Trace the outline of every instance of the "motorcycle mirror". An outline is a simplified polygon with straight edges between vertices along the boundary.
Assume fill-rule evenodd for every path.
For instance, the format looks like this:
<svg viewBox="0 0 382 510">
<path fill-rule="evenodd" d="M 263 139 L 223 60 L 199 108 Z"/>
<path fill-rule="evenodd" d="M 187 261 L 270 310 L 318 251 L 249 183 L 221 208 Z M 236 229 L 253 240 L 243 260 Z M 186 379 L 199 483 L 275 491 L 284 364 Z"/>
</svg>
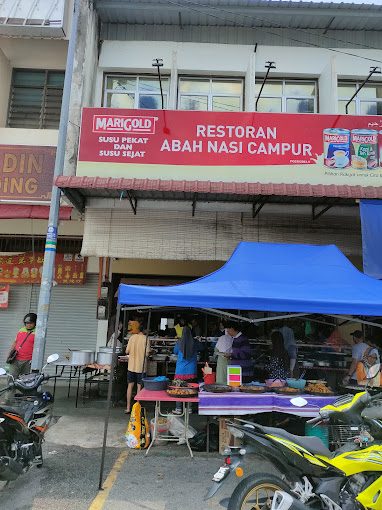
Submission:
<svg viewBox="0 0 382 510">
<path fill-rule="evenodd" d="M 294 406 L 299 407 L 303 407 L 307 405 L 308 403 L 309 402 L 305 399 L 301 397 L 296 397 L 291 399 L 290 400 L 290 401 Z"/>
<path fill-rule="evenodd" d="M 47 364 L 53 363 L 54 362 L 58 360 L 59 359 L 59 355 L 56 353 L 57 354 L 52 354 L 48 356 L 47 360 Z"/>
<path fill-rule="evenodd" d="M 0 376 L 6 375 L 7 373 L 5 369 L 4 368 L 0 368 Z"/>
</svg>

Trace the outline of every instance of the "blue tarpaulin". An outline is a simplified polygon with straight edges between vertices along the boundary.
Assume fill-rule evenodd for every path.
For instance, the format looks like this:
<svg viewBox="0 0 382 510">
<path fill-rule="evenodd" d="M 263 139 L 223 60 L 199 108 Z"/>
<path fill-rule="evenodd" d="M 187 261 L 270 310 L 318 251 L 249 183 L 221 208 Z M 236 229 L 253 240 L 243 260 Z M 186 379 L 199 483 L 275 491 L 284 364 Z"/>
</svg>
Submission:
<svg viewBox="0 0 382 510">
<path fill-rule="evenodd" d="M 241 242 L 225 265 L 218 270 L 199 279 L 183 284 L 164 287 L 127 285 L 120 284 L 118 303 L 136 305 L 169 306 L 289 312 L 364 315 L 382 315 L 382 282 L 374 279 L 358 271 L 335 245 L 318 246 L 308 245 L 256 243 Z"/>
<path fill-rule="evenodd" d="M 360 208 L 362 235 L 363 265 L 364 273 L 375 278 L 382 279 L 382 200 L 360 200 Z"/>
</svg>

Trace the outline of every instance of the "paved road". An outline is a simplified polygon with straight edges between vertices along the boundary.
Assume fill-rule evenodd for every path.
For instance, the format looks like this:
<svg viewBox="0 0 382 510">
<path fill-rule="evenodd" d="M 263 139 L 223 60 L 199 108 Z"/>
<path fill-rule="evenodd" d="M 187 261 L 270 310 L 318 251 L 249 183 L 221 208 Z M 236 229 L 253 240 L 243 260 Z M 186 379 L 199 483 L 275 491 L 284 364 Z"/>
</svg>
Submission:
<svg viewBox="0 0 382 510">
<path fill-rule="evenodd" d="M 146 458 L 143 452 L 129 451 L 120 471 L 103 505 L 98 501 L 91 506 L 98 493 L 99 466 L 101 455 L 101 449 L 61 446 L 48 442 L 44 445 L 45 459 L 44 465 L 41 469 L 33 468 L 15 481 L 8 484 L 0 493 L 0 507 L 9 510 L 89 510 L 126 510 L 205 510 L 211 508 L 222 509 L 218 502 L 229 495 L 239 480 L 234 476 L 209 503 L 204 502 L 203 497 L 210 485 L 211 476 L 221 463 L 221 456 L 217 454 L 196 453 L 194 459 L 188 457 L 185 446 L 172 445 L 155 447 Z M 124 448 L 108 448 L 105 465 L 105 477 L 109 474 Z M 257 462 L 256 468 L 265 471 Z"/>
</svg>

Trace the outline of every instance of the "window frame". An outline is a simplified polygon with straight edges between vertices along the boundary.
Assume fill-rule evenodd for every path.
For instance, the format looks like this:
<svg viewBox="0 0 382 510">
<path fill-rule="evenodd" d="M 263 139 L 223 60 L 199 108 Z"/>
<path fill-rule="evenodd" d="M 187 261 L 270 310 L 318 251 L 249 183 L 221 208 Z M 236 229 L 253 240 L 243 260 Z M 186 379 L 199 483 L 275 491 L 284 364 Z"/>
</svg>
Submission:
<svg viewBox="0 0 382 510">
<path fill-rule="evenodd" d="M 382 115 L 377 113 L 375 114 L 361 114 L 361 102 L 367 102 L 382 103 L 382 98 L 361 98 L 358 93 L 357 95 L 352 101 L 349 106 L 354 102 L 355 106 L 355 114 L 349 113 L 349 115 Z M 341 80 L 337 80 L 337 99 L 338 103 L 347 103 L 351 96 L 348 98 L 341 97 L 339 94 L 339 86 L 350 86 L 355 85 L 355 91 L 358 90 L 363 81 L 349 80 L 351 81 Z M 373 85 L 376 86 L 382 87 L 382 82 L 373 81 L 366 83 L 363 89 L 371 88 Z M 344 116 L 347 113 L 343 113 Z"/>
<path fill-rule="evenodd" d="M 178 89 L 177 106 L 177 110 L 184 111 L 218 111 L 212 109 L 213 101 L 214 97 L 240 97 L 240 110 L 238 111 L 235 110 L 234 113 L 244 112 L 244 90 L 245 82 L 244 78 L 223 77 L 205 76 L 193 76 L 182 75 L 178 77 Z M 181 98 L 183 96 L 207 96 L 207 110 L 183 110 L 180 108 Z M 212 93 L 212 81 L 221 81 L 238 82 L 242 84 L 242 94 Z M 196 92 L 184 93 L 180 91 L 180 84 L 181 80 L 209 80 L 209 92 Z"/>
<path fill-rule="evenodd" d="M 290 99 L 314 100 L 314 110 L 312 113 L 315 114 L 319 113 L 318 110 L 318 79 L 305 79 L 283 78 L 272 78 L 266 80 L 265 85 L 272 83 L 282 84 L 282 91 L 281 95 L 273 95 L 261 93 L 260 100 L 264 98 L 274 98 L 281 99 L 281 112 L 259 112 L 262 113 L 291 113 L 287 111 L 287 100 Z M 314 84 L 315 88 L 315 92 L 314 96 L 310 95 L 309 96 L 301 95 L 300 96 L 294 95 L 290 95 L 286 94 L 285 90 L 287 82 L 303 83 Z M 255 78 L 255 86 L 262 83 L 264 77 L 260 78 Z M 258 96 L 255 94 L 255 105 Z M 303 114 L 311 114 L 308 111 Z"/>
<path fill-rule="evenodd" d="M 145 79 L 150 78 L 154 79 L 157 78 L 159 83 L 158 75 L 148 74 L 142 74 L 120 73 L 112 73 L 104 72 L 103 88 L 102 101 L 102 107 L 114 108 L 107 106 L 107 93 L 118 94 L 130 94 L 134 93 L 134 105 L 133 109 L 137 109 L 142 110 L 142 108 L 139 108 L 139 97 L 142 95 L 157 95 L 161 97 L 160 89 L 158 93 L 156 92 L 147 92 L 147 93 L 139 91 L 139 82 L 141 78 Z M 131 90 L 117 91 L 107 88 L 107 80 L 110 77 L 136 78 L 136 86 L 134 91 Z M 166 79 L 168 83 L 168 90 L 163 92 L 163 96 L 166 96 L 167 100 L 164 110 L 168 108 L 170 92 L 170 75 L 161 75 L 161 80 Z"/>
<path fill-rule="evenodd" d="M 46 69 L 24 68 L 12 67 L 12 73 L 8 103 L 7 114 L 6 127 L 13 129 L 50 129 L 59 130 L 59 124 L 57 128 L 45 127 L 44 125 L 45 121 L 47 90 L 48 88 L 53 89 L 61 89 L 63 94 L 64 84 L 60 87 L 56 85 L 48 85 L 48 77 L 50 73 L 59 73 L 63 74 L 65 79 L 66 69 Z M 29 126 L 25 127 L 17 126 L 10 126 L 11 103 L 14 87 L 21 89 L 32 89 L 43 88 L 39 124 L 39 128 L 34 128 Z M 33 73 L 45 73 L 44 85 L 39 86 L 19 85 L 15 85 L 14 81 L 15 79 L 15 73 L 17 71 Z M 62 101 L 62 97 L 61 99 L 60 116 L 61 118 Z M 60 117 L 59 119 L 58 125 L 60 121 Z"/>
</svg>

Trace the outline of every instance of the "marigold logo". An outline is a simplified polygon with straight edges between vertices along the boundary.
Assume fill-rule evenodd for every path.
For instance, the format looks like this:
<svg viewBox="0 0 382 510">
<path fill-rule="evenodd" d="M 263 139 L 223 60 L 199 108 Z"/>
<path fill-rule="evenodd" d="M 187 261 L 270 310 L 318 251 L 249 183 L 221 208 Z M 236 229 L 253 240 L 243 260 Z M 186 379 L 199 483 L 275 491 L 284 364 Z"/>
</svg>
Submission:
<svg viewBox="0 0 382 510">
<path fill-rule="evenodd" d="M 155 134 L 155 124 L 158 119 L 157 117 L 130 116 L 110 115 L 93 115 L 93 132 L 100 133 L 107 133 L 112 132 L 138 134 Z"/>
</svg>

